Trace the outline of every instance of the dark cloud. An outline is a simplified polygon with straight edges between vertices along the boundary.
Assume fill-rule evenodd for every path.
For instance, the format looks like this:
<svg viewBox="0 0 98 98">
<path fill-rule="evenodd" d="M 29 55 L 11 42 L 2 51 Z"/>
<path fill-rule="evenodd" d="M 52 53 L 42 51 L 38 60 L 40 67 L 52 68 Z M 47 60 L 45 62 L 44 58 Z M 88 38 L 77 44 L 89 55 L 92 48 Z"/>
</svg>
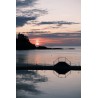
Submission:
<svg viewBox="0 0 98 98">
<path fill-rule="evenodd" d="M 38 33 L 34 32 L 31 32 L 28 34 L 29 38 L 41 37 L 44 38 L 81 38 L 81 34 L 79 33 L 50 33 L 52 34 L 48 33 L 48 34 L 44 32 L 45 33 L 41 32 L 43 33 L 36 32 Z M 29 36 L 29 34 L 30 34 L 30 35 Z"/>
<path fill-rule="evenodd" d="M 55 25 L 57 26 L 50 26 L 43 28 L 42 29 L 42 30 L 53 29 L 65 28 L 67 27 L 64 27 L 60 25 L 61 26 Z"/>
<path fill-rule="evenodd" d="M 46 10 L 37 9 L 27 10 L 17 9 L 17 13 L 16 22 L 16 27 L 22 26 L 28 22 L 26 21 L 32 21 L 29 23 L 33 24 L 32 20 L 33 21 L 36 20 L 38 16 L 39 17 L 43 15 L 48 13 L 47 12 Z M 35 22 L 35 24 L 36 24 L 36 23 Z"/>
<path fill-rule="evenodd" d="M 29 20 L 29 24 L 30 24 L 34 23 L 31 21 L 36 20 L 36 18 L 41 16 L 45 14 L 47 14 L 47 10 L 46 9 L 42 9 L 36 8 L 35 10 L 34 5 L 35 5 L 37 0 L 16 0 L 16 27 L 22 26 L 28 22 Z"/>
<path fill-rule="evenodd" d="M 37 24 L 40 25 L 49 25 L 56 24 L 58 26 L 65 25 L 63 24 L 70 25 L 74 24 L 78 24 L 80 23 L 73 22 L 61 21 L 44 21 Z"/>
<path fill-rule="evenodd" d="M 16 17 L 16 25 L 17 27 L 22 26 L 28 22 L 26 21 L 35 20 L 36 20 L 37 17 L 36 16 L 34 17 L 26 17 L 22 16 L 24 17 L 20 16 L 18 17 Z"/>
<path fill-rule="evenodd" d="M 76 33 L 81 33 L 81 30 L 77 30 L 79 31 L 76 31 Z"/>
<path fill-rule="evenodd" d="M 50 28 L 55 29 L 61 28 L 60 26 L 50 26 Z M 63 28 L 67 28 L 65 27 L 63 27 L 62 28 Z"/>
<path fill-rule="evenodd" d="M 16 0 L 16 7 L 26 7 L 27 6 L 37 4 L 35 2 L 38 0 Z"/>
</svg>

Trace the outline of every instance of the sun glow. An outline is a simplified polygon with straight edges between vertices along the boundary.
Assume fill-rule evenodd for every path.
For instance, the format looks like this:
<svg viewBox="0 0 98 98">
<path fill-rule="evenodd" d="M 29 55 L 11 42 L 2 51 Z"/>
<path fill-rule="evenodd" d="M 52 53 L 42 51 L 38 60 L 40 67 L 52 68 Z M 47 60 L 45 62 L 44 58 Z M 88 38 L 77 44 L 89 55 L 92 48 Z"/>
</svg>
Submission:
<svg viewBox="0 0 98 98">
<path fill-rule="evenodd" d="M 38 46 L 40 45 L 38 38 L 35 43 L 37 47 Z"/>
</svg>

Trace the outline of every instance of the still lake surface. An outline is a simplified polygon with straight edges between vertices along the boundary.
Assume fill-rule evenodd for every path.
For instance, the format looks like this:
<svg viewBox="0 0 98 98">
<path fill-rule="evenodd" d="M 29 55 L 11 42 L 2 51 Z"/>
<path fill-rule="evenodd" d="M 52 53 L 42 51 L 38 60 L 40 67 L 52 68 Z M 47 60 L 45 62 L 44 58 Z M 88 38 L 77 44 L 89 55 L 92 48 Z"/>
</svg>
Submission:
<svg viewBox="0 0 98 98">
<path fill-rule="evenodd" d="M 68 74 L 62 75 L 58 75 L 56 72 L 52 71 L 44 71 L 38 70 L 40 71 L 16 71 L 16 94 L 17 98 L 81 98 L 81 72 L 79 71 L 73 71 L 66 73 Z M 23 63 L 38 64 L 42 64 L 47 66 L 49 65 L 53 65 L 53 61 L 54 61 L 59 57 L 65 57 L 70 60 L 72 65 L 77 65 L 81 66 L 81 47 L 76 47 L 70 46 L 72 47 L 61 47 L 65 49 L 55 50 L 34 50 L 20 51 L 16 51 L 16 62 L 19 63 Z M 75 49 L 70 49 L 70 48 L 74 48 Z M 63 60 L 62 58 L 61 60 Z"/>
</svg>

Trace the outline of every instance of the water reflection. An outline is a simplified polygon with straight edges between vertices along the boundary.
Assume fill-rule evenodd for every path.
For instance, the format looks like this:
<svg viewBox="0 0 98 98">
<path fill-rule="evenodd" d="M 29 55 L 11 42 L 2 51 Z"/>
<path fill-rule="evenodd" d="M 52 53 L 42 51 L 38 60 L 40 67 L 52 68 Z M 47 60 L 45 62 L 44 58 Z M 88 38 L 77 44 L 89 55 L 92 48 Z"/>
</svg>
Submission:
<svg viewBox="0 0 98 98">
<path fill-rule="evenodd" d="M 53 71 L 44 71 L 46 72 L 42 71 L 17 71 L 17 75 L 16 78 L 17 76 L 16 80 L 17 78 L 16 85 L 16 97 L 19 98 L 81 98 L 81 90 L 80 73 L 76 72 L 70 72 L 72 73 L 65 78 L 59 78 L 55 75 L 54 75 Z"/>
<path fill-rule="evenodd" d="M 22 63 L 27 61 L 25 60 L 29 59 L 27 58 L 28 52 L 29 51 L 25 52 L 23 51 L 21 52 L 22 51 L 17 51 L 16 56 L 16 62 Z"/>
<path fill-rule="evenodd" d="M 18 63 L 26 63 L 37 64 L 35 63 L 40 64 L 44 64 L 44 65 L 48 64 L 52 65 L 54 60 L 58 58 L 59 57 L 65 57 L 69 59 L 73 65 L 76 64 L 76 65 L 80 65 L 80 59 L 81 61 L 80 52 L 82 50 L 77 49 L 79 50 L 76 49 L 74 50 L 61 50 L 63 51 L 59 50 L 32 50 L 34 51 L 30 50 L 28 51 L 24 51 L 20 52 L 22 51 L 17 51 L 17 56 L 16 54 L 17 62 Z"/>
<path fill-rule="evenodd" d="M 16 84 L 16 97 L 19 98 L 26 98 L 24 97 L 28 96 L 26 97 L 36 95 L 43 93 L 43 92 L 39 90 L 36 83 L 47 82 L 48 80 L 48 78 L 39 74 L 35 71 L 29 71 L 23 70 L 25 71 L 20 70 L 22 71 L 15 71 L 17 72 L 16 79 L 17 79 Z"/>
</svg>

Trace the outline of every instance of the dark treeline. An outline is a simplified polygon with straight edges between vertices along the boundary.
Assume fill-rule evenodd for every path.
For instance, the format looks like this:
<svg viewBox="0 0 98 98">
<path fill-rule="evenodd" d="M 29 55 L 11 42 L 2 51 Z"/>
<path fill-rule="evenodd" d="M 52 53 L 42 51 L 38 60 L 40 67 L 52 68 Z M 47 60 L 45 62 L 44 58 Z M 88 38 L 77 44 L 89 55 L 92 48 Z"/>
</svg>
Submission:
<svg viewBox="0 0 98 98">
<path fill-rule="evenodd" d="M 24 35 L 19 33 L 16 39 L 16 50 L 25 50 L 32 49 L 36 49 L 36 46 L 33 44 L 31 44 L 27 36 Z"/>
</svg>

